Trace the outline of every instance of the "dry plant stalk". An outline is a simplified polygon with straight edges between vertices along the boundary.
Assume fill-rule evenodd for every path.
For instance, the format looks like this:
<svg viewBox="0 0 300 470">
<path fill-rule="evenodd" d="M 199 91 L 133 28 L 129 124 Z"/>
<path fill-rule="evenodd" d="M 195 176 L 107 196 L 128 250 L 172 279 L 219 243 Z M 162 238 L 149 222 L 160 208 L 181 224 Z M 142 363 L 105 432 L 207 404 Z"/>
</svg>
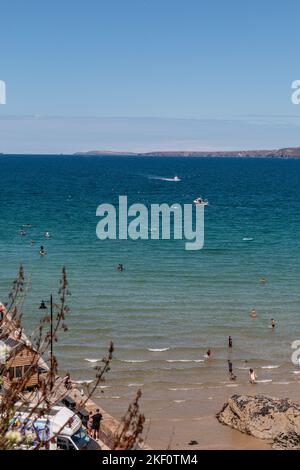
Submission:
<svg viewBox="0 0 300 470">
<path fill-rule="evenodd" d="M 142 395 L 141 390 L 138 390 L 134 401 L 130 404 L 128 409 L 117 432 L 114 445 L 113 450 L 126 450 L 133 449 L 137 443 L 138 444 L 142 442 L 141 435 L 143 431 L 145 420 L 144 415 L 140 413 L 140 408 L 139 401 Z"/>
</svg>

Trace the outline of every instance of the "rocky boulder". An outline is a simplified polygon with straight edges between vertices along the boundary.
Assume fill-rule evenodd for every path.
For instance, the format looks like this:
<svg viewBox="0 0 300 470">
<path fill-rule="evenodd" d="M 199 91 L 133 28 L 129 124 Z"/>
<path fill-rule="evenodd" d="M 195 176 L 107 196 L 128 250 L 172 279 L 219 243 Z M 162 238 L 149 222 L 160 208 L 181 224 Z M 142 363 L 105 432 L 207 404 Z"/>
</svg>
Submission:
<svg viewBox="0 0 300 470">
<path fill-rule="evenodd" d="M 279 399 L 261 395 L 252 396 L 244 395 L 234 395 L 224 405 L 222 409 L 216 416 L 220 423 L 230 426 L 232 428 L 253 436 L 257 438 L 270 440 L 274 448 L 279 449 L 296 449 L 300 450 L 300 406 L 288 399 Z"/>
</svg>

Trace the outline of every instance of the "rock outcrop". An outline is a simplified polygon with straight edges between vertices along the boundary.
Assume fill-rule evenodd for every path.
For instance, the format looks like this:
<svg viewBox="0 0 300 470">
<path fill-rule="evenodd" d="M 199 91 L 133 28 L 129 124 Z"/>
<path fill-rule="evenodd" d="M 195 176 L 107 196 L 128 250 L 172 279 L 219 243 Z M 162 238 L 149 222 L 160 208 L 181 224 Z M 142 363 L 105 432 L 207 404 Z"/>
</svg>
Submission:
<svg viewBox="0 0 300 470">
<path fill-rule="evenodd" d="M 270 440 L 274 449 L 295 449 L 300 450 L 300 406 L 288 399 L 279 399 L 261 395 L 252 396 L 244 395 L 234 395 L 224 405 L 222 409 L 216 416 L 220 423 L 230 426 L 232 428 L 261 439 Z"/>
</svg>

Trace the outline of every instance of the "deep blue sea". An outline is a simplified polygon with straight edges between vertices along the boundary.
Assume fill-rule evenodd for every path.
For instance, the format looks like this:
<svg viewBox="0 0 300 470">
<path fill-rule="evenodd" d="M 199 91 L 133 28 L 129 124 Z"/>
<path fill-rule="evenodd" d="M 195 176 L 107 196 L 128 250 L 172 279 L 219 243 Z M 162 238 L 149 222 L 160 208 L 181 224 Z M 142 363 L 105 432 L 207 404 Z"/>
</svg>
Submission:
<svg viewBox="0 0 300 470">
<path fill-rule="evenodd" d="M 103 396 L 112 409 L 117 399 L 122 405 L 139 385 L 145 390 L 145 399 L 157 403 L 177 402 L 189 400 L 184 391 L 226 386 L 228 356 L 232 358 L 240 383 L 247 382 L 246 370 L 249 364 L 258 369 L 261 380 L 277 382 L 297 380 L 291 360 L 291 342 L 300 338 L 300 159 L 234 158 L 121 157 L 31 156 L 0 156 L 1 189 L 0 194 L 0 299 L 4 301 L 21 262 L 27 274 L 32 276 L 30 290 L 24 308 L 24 320 L 29 331 L 38 322 L 42 313 L 38 309 L 41 299 L 47 300 L 52 292 L 56 298 L 61 267 L 66 265 L 71 293 L 69 304 L 71 309 L 67 322 L 70 331 L 61 334 L 55 347 L 61 368 L 69 371 L 76 380 L 90 379 L 93 375 L 94 360 L 101 359 L 111 339 L 116 346 L 115 357 Z M 210 204 L 205 210 L 205 245 L 201 251 L 186 251 L 182 240 L 100 241 L 96 236 L 96 208 L 103 202 L 117 204 L 119 195 L 127 195 L 129 202 L 181 204 L 190 203 L 199 195 L 208 199 Z M 202 358 L 208 348 L 213 350 L 213 358 L 209 364 Z M 227 336 L 232 335 L 234 345 L 232 353 L 228 353 Z M 271 317 L 277 320 L 275 332 L 268 327 Z M 26 236 L 20 236 L 20 231 L 25 224 L 30 224 Z M 249 315 L 250 308 L 256 308 L 257 317 L 254 321 Z M 39 246 L 45 245 L 47 256 L 39 256 Z M 117 263 L 123 263 L 126 269 L 121 273 L 116 270 Z M 165 181 L 175 175 L 181 178 L 180 182 Z M 43 235 L 47 230 L 52 235 L 48 241 Z M 265 284 L 259 282 L 263 276 L 269 281 Z"/>
</svg>

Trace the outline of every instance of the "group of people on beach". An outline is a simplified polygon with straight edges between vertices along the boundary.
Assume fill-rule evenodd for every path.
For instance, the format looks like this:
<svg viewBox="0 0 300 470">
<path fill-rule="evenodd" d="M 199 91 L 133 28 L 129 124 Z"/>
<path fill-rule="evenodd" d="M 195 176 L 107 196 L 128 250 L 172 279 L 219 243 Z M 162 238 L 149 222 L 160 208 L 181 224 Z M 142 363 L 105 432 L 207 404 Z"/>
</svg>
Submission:
<svg viewBox="0 0 300 470">
<path fill-rule="evenodd" d="M 233 364 L 231 360 L 232 359 L 228 359 L 228 366 L 229 380 L 234 381 L 238 378 L 237 377 L 233 372 Z M 249 369 L 249 381 L 251 384 L 255 384 L 257 379 L 257 375 L 254 369 L 250 368 Z M 211 360 L 212 358 L 212 350 L 210 349 L 209 348 L 204 356 L 206 359 Z M 233 345 L 233 341 L 231 336 L 229 336 L 228 339 L 228 349 L 232 351 Z M 275 319 L 271 318 L 271 322 L 270 327 L 274 330 L 276 326 L 276 323 Z M 253 309 L 250 311 L 250 315 L 254 318 L 256 317 L 256 311 L 257 310 Z M 245 362 L 248 363 L 247 359 Z"/>
</svg>

